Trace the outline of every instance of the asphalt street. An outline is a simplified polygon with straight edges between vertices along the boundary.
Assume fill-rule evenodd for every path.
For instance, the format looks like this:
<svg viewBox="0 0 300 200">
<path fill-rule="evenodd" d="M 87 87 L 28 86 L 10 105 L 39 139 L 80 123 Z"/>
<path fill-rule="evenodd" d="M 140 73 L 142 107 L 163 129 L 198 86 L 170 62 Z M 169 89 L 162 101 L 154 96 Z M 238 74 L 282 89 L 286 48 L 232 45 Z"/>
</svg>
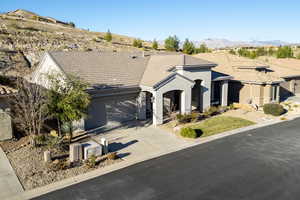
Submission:
<svg viewBox="0 0 300 200">
<path fill-rule="evenodd" d="M 174 199 L 178 200 L 187 199 L 208 200 L 223 199 L 229 200 L 242 199 L 250 199 L 255 200 L 264 199 L 277 200 L 300 199 L 300 119 L 282 123 L 237 134 L 170 154 L 140 163 L 108 174 L 55 191 L 36 198 L 37 199 L 64 199 L 81 200 L 85 199 L 122 200 Z"/>
</svg>

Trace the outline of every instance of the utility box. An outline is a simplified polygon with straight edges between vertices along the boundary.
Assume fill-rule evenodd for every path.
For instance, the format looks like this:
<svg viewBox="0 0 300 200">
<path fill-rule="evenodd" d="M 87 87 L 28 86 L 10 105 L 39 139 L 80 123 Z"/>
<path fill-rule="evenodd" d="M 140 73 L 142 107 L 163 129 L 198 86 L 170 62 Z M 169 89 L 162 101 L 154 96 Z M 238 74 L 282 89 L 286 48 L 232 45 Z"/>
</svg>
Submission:
<svg viewBox="0 0 300 200">
<path fill-rule="evenodd" d="M 4 110 L 0 108 L 0 141 L 12 139 L 13 135 L 12 130 L 12 124 L 10 115 Z"/>
<path fill-rule="evenodd" d="M 82 145 L 78 143 L 74 143 L 70 145 L 70 154 L 69 159 L 70 157 L 70 162 L 74 162 L 82 160 L 82 156 L 83 158 L 82 153 L 83 155 L 82 149 Z"/>
<path fill-rule="evenodd" d="M 102 145 L 94 141 L 89 141 L 81 144 L 83 148 L 83 157 L 85 160 L 89 158 L 89 157 L 93 155 L 96 156 L 101 156 L 102 154 Z"/>
</svg>

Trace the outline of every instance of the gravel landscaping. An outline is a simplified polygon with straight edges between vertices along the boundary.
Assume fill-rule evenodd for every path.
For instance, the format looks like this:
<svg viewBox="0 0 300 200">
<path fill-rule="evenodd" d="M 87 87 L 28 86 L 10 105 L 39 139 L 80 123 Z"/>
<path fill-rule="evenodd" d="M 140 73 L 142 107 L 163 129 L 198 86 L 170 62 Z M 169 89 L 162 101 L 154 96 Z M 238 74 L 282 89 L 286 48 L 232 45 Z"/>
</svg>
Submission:
<svg viewBox="0 0 300 200">
<path fill-rule="evenodd" d="M 46 149 L 46 147 L 42 147 L 34 148 L 29 145 L 27 138 L 23 138 L 18 141 L 11 141 L 1 142 L 0 144 L 7 156 L 9 160 L 25 190 L 27 190 L 46 185 L 63 179 L 71 177 L 91 171 L 95 169 L 107 166 L 121 161 L 121 159 L 111 160 L 106 160 L 102 161 L 94 168 L 89 168 L 86 164 L 82 162 L 75 165 L 69 164 L 68 159 L 68 151 L 64 151 L 57 153 L 53 154 L 54 160 L 52 163 L 45 163 L 43 159 L 43 153 Z M 57 164 L 58 160 L 62 163 L 64 163 L 62 168 L 58 170 L 51 167 Z"/>
</svg>

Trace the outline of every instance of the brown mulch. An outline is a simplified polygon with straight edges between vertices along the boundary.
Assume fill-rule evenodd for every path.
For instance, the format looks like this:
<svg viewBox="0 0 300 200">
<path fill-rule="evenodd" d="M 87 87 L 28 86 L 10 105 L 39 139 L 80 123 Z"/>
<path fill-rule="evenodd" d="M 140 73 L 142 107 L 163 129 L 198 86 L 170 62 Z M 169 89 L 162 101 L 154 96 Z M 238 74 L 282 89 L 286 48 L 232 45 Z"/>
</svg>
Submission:
<svg viewBox="0 0 300 200">
<path fill-rule="evenodd" d="M 39 147 L 35 148 L 28 144 L 28 139 L 25 137 L 17 141 L 9 141 L 1 142 L 0 144 L 3 149 L 6 153 L 9 160 L 25 190 L 27 190 L 42 186 L 58 181 L 71 177 L 85 173 L 93 170 L 97 168 L 101 168 L 121 161 L 121 159 L 111 160 L 105 160 L 101 162 L 94 168 L 89 168 L 82 162 L 72 166 L 68 162 L 68 158 L 64 155 L 68 155 L 68 151 L 54 153 L 54 156 L 67 164 L 67 169 L 63 169 L 55 171 L 51 168 L 49 163 L 45 163 L 43 159 L 43 153 L 46 149 L 46 147 Z"/>
</svg>

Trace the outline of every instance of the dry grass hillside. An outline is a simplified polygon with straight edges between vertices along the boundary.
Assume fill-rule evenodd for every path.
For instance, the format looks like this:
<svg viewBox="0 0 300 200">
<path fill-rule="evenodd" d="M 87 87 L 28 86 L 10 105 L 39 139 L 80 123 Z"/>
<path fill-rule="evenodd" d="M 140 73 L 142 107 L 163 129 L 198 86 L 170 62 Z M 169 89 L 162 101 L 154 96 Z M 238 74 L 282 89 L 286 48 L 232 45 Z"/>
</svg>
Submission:
<svg viewBox="0 0 300 200">
<path fill-rule="evenodd" d="M 73 27 L 70 23 L 63 22 L 49 17 L 43 17 L 31 12 L 23 10 L 16 10 L 16 11 L 5 13 L 0 15 L 0 71 L 3 75 L 5 73 L 9 75 L 21 70 L 29 71 L 35 67 L 38 63 L 41 55 L 46 51 L 62 50 L 67 51 L 89 51 L 93 50 L 110 51 L 136 51 L 143 50 L 133 47 L 132 45 L 134 38 L 115 34 L 113 34 L 112 42 L 108 42 L 104 40 L 105 33 L 101 32 L 94 32 Z M 150 49 L 151 43 L 149 42 L 143 42 L 143 49 Z"/>
</svg>

